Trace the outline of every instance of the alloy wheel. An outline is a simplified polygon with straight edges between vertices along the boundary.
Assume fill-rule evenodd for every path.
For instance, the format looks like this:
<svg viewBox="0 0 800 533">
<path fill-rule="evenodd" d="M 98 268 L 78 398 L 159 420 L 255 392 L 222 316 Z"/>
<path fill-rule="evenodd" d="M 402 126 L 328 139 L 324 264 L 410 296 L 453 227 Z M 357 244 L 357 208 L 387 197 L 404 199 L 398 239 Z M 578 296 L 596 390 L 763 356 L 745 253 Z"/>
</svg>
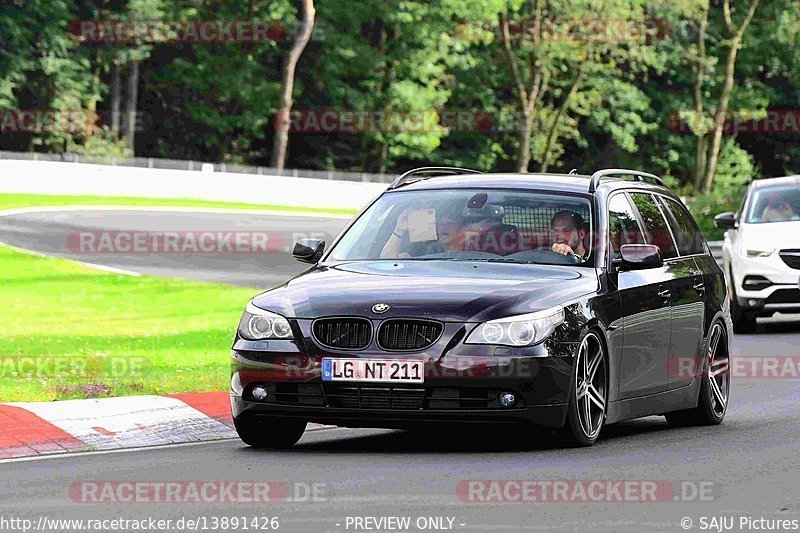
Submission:
<svg viewBox="0 0 800 533">
<path fill-rule="evenodd" d="M 590 332 L 584 338 L 578 351 L 575 390 L 579 422 L 582 430 L 587 438 L 594 439 L 601 429 L 605 414 L 607 391 L 607 376 L 605 355 L 603 346 L 596 334 Z"/>
<path fill-rule="evenodd" d="M 730 370 L 729 355 L 725 343 L 721 343 L 724 333 L 722 326 L 717 322 L 712 328 L 709 338 L 707 353 L 709 363 L 708 368 L 708 383 L 711 393 L 711 405 L 715 415 L 720 418 L 724 415 L 727 405 L 730 386 Z"/>
</svg>

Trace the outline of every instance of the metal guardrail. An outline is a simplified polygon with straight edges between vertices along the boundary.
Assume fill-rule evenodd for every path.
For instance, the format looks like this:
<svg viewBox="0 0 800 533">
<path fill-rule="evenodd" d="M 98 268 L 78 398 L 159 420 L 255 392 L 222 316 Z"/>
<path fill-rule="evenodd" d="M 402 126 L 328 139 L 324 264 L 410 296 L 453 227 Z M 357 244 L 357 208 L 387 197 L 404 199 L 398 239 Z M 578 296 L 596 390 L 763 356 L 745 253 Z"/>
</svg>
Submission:
<svg viewBox="0 0 800 533">
<path fill-rule="evenodd" d="M 220 163 L 216 164 L 187 160 L 182 160 L 155 158 L 116 158 L 89 156 L 67 153 L 57 154 L 45 153 L 0 151 L 0 159 L 67 162 L 145 168 L 172 169 L 178 170 L 201 171 L 205 168 L 217 172 L 227 172 L 258 175 L 303 177 L 307 178 L 361 182 L 386 183 L 391 183 L 398 178 L 393 174 L 358 173 L 354 172 L 313 170 L 303 169 L 285 169 L 281 171 L 271 167 L 251 166 Z M 708 245 L 714 257 L 722 265 L 722 251 L 723 241 L 709 241 Z"/>
<path fill-rule="evenodd" d="M 255 175 L 300 177 L 318 179 L 337 180 L 359 182 L 390 183 L 396 178 L 396 174 L 386 174 L 339 171 L 334 170 L 288 169 L 279 170 L 271 167 L 254 166 L 220 163 L 211 163 L 188 160 L 137 157 L 131 158 L 123 158 L 88 156 L 79 154 L 65 153 L 59 154 L 45 153 L 0 151 L 0 159 L 67 162 L 130 167 L 196 171 L 204 170 L 218 172 L 226 172 Z"/>
<path fill-rule="evenodd" d="M 722 249 L 723 245 L 723 241 L 709 241 L 708 244 L 710 250 L 711 250 L 712 254 L 718 263 L 718 264 L 722 265 L 723 259 L 723 253 Z"/>
</svg>

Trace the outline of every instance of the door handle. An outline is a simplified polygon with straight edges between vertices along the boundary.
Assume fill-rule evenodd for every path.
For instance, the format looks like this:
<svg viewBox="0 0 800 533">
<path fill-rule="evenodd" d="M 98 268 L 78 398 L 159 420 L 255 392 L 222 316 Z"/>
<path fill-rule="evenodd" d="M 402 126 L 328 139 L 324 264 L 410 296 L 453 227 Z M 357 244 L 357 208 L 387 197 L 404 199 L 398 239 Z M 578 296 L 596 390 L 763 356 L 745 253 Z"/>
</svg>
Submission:
<svg viewBox="0 0 800 533">
<path fill-rule="evenodd" d="M 658 296 L 666 300 L 671 298 L 671 291 L 668 289 L 660 289 L 658 293 Z"/>
<path fill-rule="evenodd" d="M 702 293 L 705 292 L 705 286 L 704 284 L 701 280 L 700 282 L 696 282 L 693 286 L 694 290 L 698 292 L 698 293 Z"/>
</svg>

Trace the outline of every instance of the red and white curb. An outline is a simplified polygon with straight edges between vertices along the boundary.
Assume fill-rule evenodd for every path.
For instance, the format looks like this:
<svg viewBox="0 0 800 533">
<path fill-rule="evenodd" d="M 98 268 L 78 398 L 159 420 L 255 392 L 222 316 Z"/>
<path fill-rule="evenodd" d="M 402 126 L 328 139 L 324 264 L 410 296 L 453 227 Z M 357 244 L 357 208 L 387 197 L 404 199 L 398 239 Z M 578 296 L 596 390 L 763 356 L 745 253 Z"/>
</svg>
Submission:
<svg viewBox="0 0 800 533">
<path fill-rule="evenodd" d="M 220 440 L 237 438 L 230 412 L 230 396 L 228 392 L 178 394 L 170 396 L 144 396 L 46 402 L 27 402 L 0 404 L 0 459 L 36 456 L 46 454 L 132 448 Z M 328 426 L 309 424 L 308 430 L 320 429 Z"/>
</svg>

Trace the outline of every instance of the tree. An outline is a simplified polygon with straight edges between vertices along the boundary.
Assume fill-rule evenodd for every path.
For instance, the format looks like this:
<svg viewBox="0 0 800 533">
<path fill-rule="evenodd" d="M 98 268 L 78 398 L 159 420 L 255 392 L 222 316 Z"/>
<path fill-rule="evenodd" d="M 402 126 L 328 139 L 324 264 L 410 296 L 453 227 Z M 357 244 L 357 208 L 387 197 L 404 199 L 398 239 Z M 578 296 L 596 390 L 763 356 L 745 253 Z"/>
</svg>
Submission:
<svg viewBox="0 0 800 533">
<path fill-rule="evenodd" d="M 717 168 L 722 140 L 723 130 L 733 88 L 737 58 L 742 42 L 743 37 L 762 0 L 752 0 L 742 19 L 738 24 L 734 24 L 730 0 L 723 0 L 723 12 L 728 48 L 724 63 L 723 83 L 718 96 L 710 142 L 707 155 L 704 176 L 703 190 L 707 191 L 711 189 Z M 702 149 L 702 145 L 697 147 Z"/>
<path fill-rule="evenodd" d="M 26 150 L 64 151 L 73 139 L 83 139 L 86 134 L 85 126 L 91 119 L 86 112 L 91 102 L 97 98 L 98 87 L 92 83 L 94 78 L 89 50 L 81 47 L 67 33 L 68 24 L 75 19 L 74 4 L 65 0 L 33 0 L 19 3 L 6 2 L 0 5 L 0 108 L 3 112 L 3 129 L 0 138 L 0 148 L 8 150 Z M 74 128 L 69 127 L 57 118 L 55 124 L 49 124 L 48 116 L 54 117 L 65 116 L 78 121 Z M 21 119 L 26 115 L 36 119 L 26 123 Z"/>
<path fill-rule="evenodd" d="M 296 66 L 311 36 L 315 18 L 314 0 L 300 0 L 300 8 L 299 12 L 300 26 L 292 46 L 285 57 L 282 73 L 280 95 L 278 110 L 278 117 L 275 123 L 275 136 L 273 142 L 273 148 L 271 166 L 282 170 L 285 164 L 289 130 L 289 119 L 292 108 L 292 95 L 294 84 Z"/>
<path fill-rule="evenodd" d="M 512 106 L 516 117 L 514 166 L 517 172 L 529 172 L 532 160 L 538 162 L 540 171 L 546 171 L 559 160 L 565 149 L 564 143 L 570 141 L 585 145 L 579 134 L 579 122 L 590 123 L 623 142 L 619 146 L 625 150 L 636 150 L 635 138 L 655 127 L 642 120 L 620 121 L 605 113 L 602 105 L 615 97 L 598 91 L 598 87 L 615 86 L 636 100 L 621 103 L 627 113 L 640 113 L 647 107 L 644 93 L 632 89 L 649 68 L 658 68 L 661 59 L 646 43 L 653 29 L 646 26 L 647 3 L 639 0 L 615 0 L 589 5 L 578 0 L 554 3 L 543 0 L 508 0 L 496 18 L 496 27 L 486 26 L 482 61 L 496 63 L 505 67 L 504 75 L 483 81 L 494 84 L 500 99 L 506 94 L 513 94 Z M 646 28 L 641 34 L 633 30 Z"/>
</svg>

